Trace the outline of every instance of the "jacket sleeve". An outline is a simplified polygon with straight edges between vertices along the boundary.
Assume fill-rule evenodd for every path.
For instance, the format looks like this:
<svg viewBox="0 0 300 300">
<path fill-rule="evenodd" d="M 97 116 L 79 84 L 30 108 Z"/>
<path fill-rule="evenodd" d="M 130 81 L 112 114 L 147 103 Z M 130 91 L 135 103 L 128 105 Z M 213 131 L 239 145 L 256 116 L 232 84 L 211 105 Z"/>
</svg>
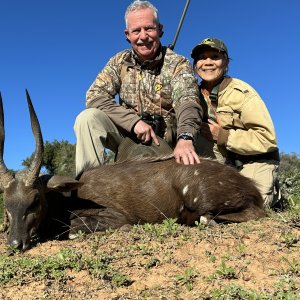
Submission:
<svg viewBox="0 0 300 300">
<path fill-rule="evenodd" d="M 191 65 L 187 59 L 183 58 L 177 65 L 173 76 L 171 82 L 173 105 L 176 114 L 177 120 L 177 135 L 186 132 L 190 133 L 194 135 L 200 130 L 202 120 L 203 112 L 202 108 L 200 104 L 199 95 L 199 90 L 196 78 L 194 75 L 193 70 Z"/>
<path fill-rule="evenodd" d="M 115 96 L 119 93 L 121 85 L 120 70 L 121 72 L 121 64 L 117 62 L 121 60 L 120 59 L 117 54 L 116 56 L 112 57 L 106 65 L 102 70 L 97 76 L 95 80 L 87 92 L 86 97 L 86 107 L 89 108 L 93 107 L 98 108 L 104 112 L 116 125 L 130 132 L 135 124 L 137 123 L 140 118 L 135 112 L 134 110 L 127 109 L 115 102 Z"/>
<path fill-rule="evenodd" d="M 236 153 L 243 155 L 254 155 L 273 151 L 277 149 L 276 135 L 273 123 L 270 115 L 264 103 L 258 94 L 254 90 L 244 92 L 237 90 L 235 91 L 236 99 L 243 97 L 240 101 L 242 104 L 239 111 L 239 118 L 233 118 L 232 123 L 233 127 L 224 128 L 219 136 L 218 143 L 220 145 L 225 145 L 227 149 Z"/>
</svg>

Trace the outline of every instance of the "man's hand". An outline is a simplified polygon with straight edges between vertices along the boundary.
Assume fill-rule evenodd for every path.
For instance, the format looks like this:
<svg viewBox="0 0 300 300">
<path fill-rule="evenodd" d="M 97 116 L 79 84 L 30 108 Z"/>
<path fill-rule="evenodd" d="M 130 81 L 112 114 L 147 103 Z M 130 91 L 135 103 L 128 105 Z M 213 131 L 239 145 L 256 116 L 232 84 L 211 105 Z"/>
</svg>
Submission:
<svg viewBox="0 0 300 300">
<path fill-rule="evenodd" d="M 199 157 L 195 151 L 194 145 L 192 140 L 189 140 L 179 139 L 174 150 L 174 156 L 176 160 L 177 163 L 182 163 L 186 165 L 198 163 L 200 163 L 200 161 Z"/>
<path fill-rule="evenodd" d="M 159 146 L 159 142 L 151 126 L 143 121 L 141 120 L 135 124 L 135 125 L 133 130 L 137 137 L 143 144 L 147 144 L 149 142 L 153 139 L 154 143 Z"/>
<path fill-rule="evenodd" d="M 207 140 L 212 141 L 217 141 L 220 129 L 220 125 L 217 123 L 211 120 L 208 120 L 209 123 L 205 123 L 203 122 L 201 126 L 201 135 L 207 139 Z"/>
</svg>

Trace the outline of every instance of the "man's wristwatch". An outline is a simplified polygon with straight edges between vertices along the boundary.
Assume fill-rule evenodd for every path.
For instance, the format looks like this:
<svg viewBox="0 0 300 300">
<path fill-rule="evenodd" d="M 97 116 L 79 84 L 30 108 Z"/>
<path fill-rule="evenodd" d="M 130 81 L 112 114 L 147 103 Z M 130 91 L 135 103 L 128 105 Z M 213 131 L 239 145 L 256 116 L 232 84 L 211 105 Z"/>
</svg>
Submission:
<svg viewBox="0 0 300 300">
<path fill-rule="evenodd" d="M 183 139 L 186 140 L 192 140 L 194 143 L 194 138 L 192 134 L 190 133 L 185 132 L 180 134 L 179 134 L 177 138 L 177 140 Z"/>
</svg>

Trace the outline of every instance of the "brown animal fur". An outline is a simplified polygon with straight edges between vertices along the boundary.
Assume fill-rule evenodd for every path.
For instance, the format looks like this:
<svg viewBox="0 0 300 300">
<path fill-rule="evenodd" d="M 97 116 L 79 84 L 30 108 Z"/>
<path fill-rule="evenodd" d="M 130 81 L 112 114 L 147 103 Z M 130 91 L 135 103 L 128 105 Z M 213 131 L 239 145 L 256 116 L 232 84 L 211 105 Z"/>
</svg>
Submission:
<svg viewBox="0 0 300 300">
<path fill-rule="evenodd" d="M 177 164 L 173 158 L 160 159 L 147 159 L 139 161 L 127 161 L 113 165 L 100 166 L 84 172 L 78 180 L 60 176 L 39 176 L 43 151 L 43 142 L 39 124 L 28 93 L 27 98 L 36 145 L 35 158 L 30 168 L 14 175 L 9 172 L 3 161 L 4 124 L 3 115 L 0 111 L 0 155 L 0 190 L 4 191 L 5 212 L 9 221 L 9 230 L 8 241 L 9 245 L 25 250 L 29 247 L 31 239 L 38 233 L 44 236 L 57 236 L 66 237 L 81 230 L 88 233 L 113 228 L 118 228 L 127 225 L 162 222 L 166 218 L 176 218 L 180 224 L 192 225 L 202 216 L 207 216 L 219 221 L 241 222 L 259 218 L 265 215 L 262 197 L 252 181 L 241 175 L 234 168 L 222 165 L 213 161 L 202 159 L 200 164 L 192 165 L 185 165 Z M 69 198 L 60 193 L 73 191 Z"/>
</svg>

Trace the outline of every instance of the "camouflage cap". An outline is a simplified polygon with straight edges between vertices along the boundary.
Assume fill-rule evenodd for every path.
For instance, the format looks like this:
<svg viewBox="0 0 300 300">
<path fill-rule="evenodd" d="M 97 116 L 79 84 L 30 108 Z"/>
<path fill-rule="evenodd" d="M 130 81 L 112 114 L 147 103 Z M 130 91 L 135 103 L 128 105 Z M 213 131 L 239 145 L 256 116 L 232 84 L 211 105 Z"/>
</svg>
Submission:
<svg viewBox="0 0 300 300">
<path fill-rule="evenodd" d="M 221 52 L 227 53 L 226 54 L 228 58 L 228 51 L 226 46 L 222 40 L 214 38 L 206 38 L 193 48 L 191 54 L 191 56 L 194 60 L 199 54 L 200 50 L 206 47 L 211 47 L 211 48 L 219 50 Z"/>
</svg>

